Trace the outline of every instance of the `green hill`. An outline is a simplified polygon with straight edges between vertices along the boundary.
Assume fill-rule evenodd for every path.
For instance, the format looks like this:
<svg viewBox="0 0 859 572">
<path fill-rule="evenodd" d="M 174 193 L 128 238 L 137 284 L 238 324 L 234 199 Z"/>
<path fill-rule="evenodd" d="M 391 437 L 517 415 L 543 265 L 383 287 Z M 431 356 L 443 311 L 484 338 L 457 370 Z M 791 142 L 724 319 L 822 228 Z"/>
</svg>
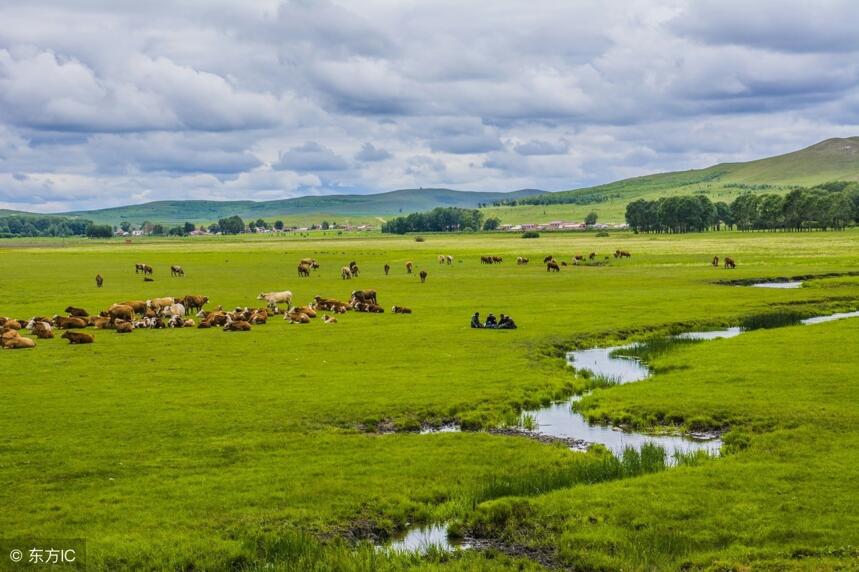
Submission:
<svg viewBox="0 0 859 572">
<path fill-rule="evenodd" d="M 542 222 L 549 220 L 582 220 L 590 210 L 597 211 L 602 222 L 623 222 L 626 203 L 639 198 L 654 199 L 664 196 L 695 194 L 704 194 L 712 200 L 729 202 L 744 191 L 785 192 L 797 186 L 810 186 L 836 180 L 859 180 L 859 137 L 829 139 L 795 152 L 748 162 L 718 164 L 707 168 L 642 176 L 597 186 L 553 193 L 544 197 L 537 197 L 535 202 L 562 203 L 567 204 L 537 204 L 513 207 L 487 208 L 487 214 L 494 215 L 509 223 Z"/>
<path fill-rule="evenodd" d="M 281 218 L 287 221 L 319 222 L 321 216 L 349 216 L 364 219 L 428 210 L 437 207 L 453 207 L 474 208 L 481 204 L 506 199 L 515 199 L 545 192 L 533 189 L 526 189 L 507 193 L 497 192 L 471 192 L 446 189 L 403 189 L 384 193 L 365 195 L 334 195 L 312 196 L 270 201 L 205 201 L 197 200 L 163 201 L 88 211 L 70 212 L 65 215 L 85 217 L 99 223 L 117 224 L 125 220 L 138 224 L 146 220 L 156 223 L 175 224 L 185 221 L 199 222 L 210 221 L 236 214 L 246 219 L 263 219 Z"/>
</svg>

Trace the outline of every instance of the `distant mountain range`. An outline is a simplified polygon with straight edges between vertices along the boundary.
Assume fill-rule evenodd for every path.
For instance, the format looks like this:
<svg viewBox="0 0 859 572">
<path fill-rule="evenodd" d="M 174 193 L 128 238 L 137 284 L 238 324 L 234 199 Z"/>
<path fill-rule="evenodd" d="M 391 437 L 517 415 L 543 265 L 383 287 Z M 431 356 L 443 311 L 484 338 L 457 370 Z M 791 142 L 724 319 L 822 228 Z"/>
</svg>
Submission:
<svg viewBox="0 0 859 572">
<path fill-rule="evenodd" d="M 86 218 L 98 223 L 118 224 L 125 220 L 137 225 L 145 221 L 166 224 L 177 224 L 187 221 L 195 222 L 214 221 L 227 216 L 238 215 L 245 219 L 270 218 L 279 216 L 292 217 L 298 215 L 385 216 L 429 210 L 436 207 L 476 208 L 480 204 L 531 196 L 547 192 L 535 189 L 526 189 L 510 192 L 472 192 L 438 188 L 406 189 L 367 195 L 333 195 L 311 196 L 269 201 L 216 201 L 194 200 L 159 201 L 133 205 L 86 211 L 78 211 L 60 214 L 67 216 Z M 0 211 L 0 214 L 27 214 L 14 211 Z"/>
<path fill-rule="evenodd" d="M 126 220 L 136 225 L 146 220 L 156 223 L 173 224 L 189 221 L 197 223 L 210 221 L 236 214 L 246 219 L 282 217 L 286 219 L 307 218 L 306 222 L 318 222 L 319 216 L 387 217 L 448 206 L 453 207 L 474 208 L 481 204 L 545 194 L 542 190 L 526 189 L 510 192 L 470 192 L 439 188 L 419 188 L 364 195 L 326 195 L 267 201 L 211 201 L 189 200 L 165 201 L 62 214 L 90 219 L 98 223 L 118 224 Z M 724 199 L 744 191 L 769 189 L 778 192 L 794 186 L 809 186 L 833 180 L 859 180 L 859 137 L 829 139 L 795 152 L 748 162 L 719 164 L 707 168 L 643 176 L 592 187 L 552 193 L 552 198 L 599 196 L 612 203 L 625 203 L 640 197 L 652 198 L 666 195 L 705 191 L 715 198 Z M 0 214 L 30 214 L 17 211 L 0 210 Z"/>
</svg>

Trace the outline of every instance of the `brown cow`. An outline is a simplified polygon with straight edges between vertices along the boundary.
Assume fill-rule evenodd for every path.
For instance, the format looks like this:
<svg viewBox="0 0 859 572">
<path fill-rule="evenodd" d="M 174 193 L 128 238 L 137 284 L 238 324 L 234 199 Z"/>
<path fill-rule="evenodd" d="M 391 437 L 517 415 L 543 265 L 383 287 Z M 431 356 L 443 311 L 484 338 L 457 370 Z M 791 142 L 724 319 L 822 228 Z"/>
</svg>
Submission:
<svg viewBox="0 0 859 572">
<path fill-rule="evenodd" d="M 133 308 L 130 306 L 118 304 L 113 304 L 108 310 L 108 316 L 114 324 L 118 320 L 133 321 L 135 313 Z"/>
<path fill-rule="evenodd" d="M 303 312 L 298 308 L 294 308 L 285 314 L 284 319 L 291 323 L 298 323 L 305 324 L 310 323 L 310 319 L 308 315 Z"/>
<path fill-rule="evenodd" d="M 65 311 L 69 316 L 80 317 L 87 317 L 89 316 L 88 312 L 84 309 L 71 306 L 68 306 Z"/>
<path fill-rule="evenodd" d="M 223 327 L 223 331 L 251 331 L 251 324 L 246 321 L 242 320 L 236 321 L 230 321 Z"/>
<path fill-rule="evenodd" d="M 326 324 L 332 324 L 337 323 L 337 319 L 327 315 L 323 315 L 323 322 Z"/>
<path fill-rule="evenodd" d="M 128 321 L 121 320 L 117 320 L 115 323 L 116 332 L 121 334 L 126 333 L 130 333 L 133 331 L 134 327 L 132 322 Z"/>
<path fill-rule="evenodd" d="M 54 337 L 51 324 L 47 321 L 33 319 L 28 325 L 28 327 L 37 338 L 44 339 L 50 339 Z"/>
<path fill-rule="evenodd" d="M 299 264 L 297 268 L 299 278 L 300 277 L 309 277 L 310 275 L 310 269 L 311 269 L 310 265 L 306 264 Z"/>
<path fill-rule="evenodd" d="M 717 268 L 719 265 L 719 258 L 718 256 L 714 256 L 711 263 L 714 268 Z"/>
<path fill-rule="evenodd" d="M 200 310 L 207 304 L 209 300 L 207 296 L 191 295 L 187 295 L 178 300 L 184 305 L 187 315 Z"/>
<path fill-rule="evenodd" d="M 480 259 L 481 264 L 493 264 L 493 257 L 489 256 L 481 256 Z"/>
<path fill-rule="evenodd" d="M 120 302 L 119 304 L 129 306 L 133 308 L 134 312 L 140 315 L 144 315 L 147 309 L 147 305 L 145 301 L 139 300 L 133 300 L 129 301 Z"/>
<path fill-rule="evenodd" d="M 62 329 L 79 329 L 84 328 L 88 325 L 86 320 L 78 317 L 69 317 L 55 316 L 53 319 L 53 325 Z"/>
<path fill-rule="evenodd" d="M 97 274 L 95 278 L 96 283 L 98 288 L 101 288 L 103 285 L 103 277 L 99 274 Z"/>
<path fill-rule="evenodd" d="M 554 260 L 554 257 L 551 255 L 544 257 L 543 263 L 547 263 L 552 260 Z"/>
<path fill-rule="evenodd" d="M 399 314 L 411 314 L 412 312 L 411 308 L 397 306 L 395 305 L 392 309 L 392 313 Z"/>
<path fill-rule="evenodd" d="M 725 257 L 724 260 L 724 268 L 729 269 L 734 269 L 736 268 L 736 264 L 734 260 L 730 257 Z"/>
<path fill-rule="evenodd" d="M 68 340 L 70 344 L 88 344 L 94 342 L 94 336 L 85 333 L 67 331 L 60 337 Z"/>
<path fill-rule="evenodd" d="M 359 290 L 353 291 L 351 295 L 350 302 L 368 302 L 376 304 L 377 303 L 377 292 L 373 289 L 367 289 L 363 290 Z"/>
<path fill-rule="evenodd" d="M 502 259 L 504 258 L 496 256 L 492 256 L 492 262 L 495 263 L 500 263 L 504 260 Z"/>
<path fill-rule="evenodd" d="M 384 266 L 384 272 L 386 276 L 389 274 L 390 269 L 390 265 L 386 263 Z"/>
<path fill-rule="evenodd" d="M 550 260 L 547 264 L 547 272 L 559 272 L 560 268 L 557 262 L 553 260 Z"/>
<path fill-rule="evenodd" d="M 35 347 L 35 343 L 32 339 L 20 336 L 17 330 L 8 330 L 2 334 L 2 338 L 0 340 L 4 349 L 23 349 Z"/>
<path fill-rule="evenodd" d="M 413 271 L 413 265 L 412 261 L 408 261 L 405 263 L 406 271 L 407 269 L 407 274 L 411 274 Z"/>
<path fill-rule="evenodd" d="M 359 268 L 356 262 L 352 261 L 349 265 L 349 268 L 354 278 L 359 276 Z"/>
<path fill-rule="evenodd" d="M 421 283 L 425 283 L 426 279 L 428 275 L 427 272 L 422 270 L 419 275 L 420 277 Z"/>
</svg>

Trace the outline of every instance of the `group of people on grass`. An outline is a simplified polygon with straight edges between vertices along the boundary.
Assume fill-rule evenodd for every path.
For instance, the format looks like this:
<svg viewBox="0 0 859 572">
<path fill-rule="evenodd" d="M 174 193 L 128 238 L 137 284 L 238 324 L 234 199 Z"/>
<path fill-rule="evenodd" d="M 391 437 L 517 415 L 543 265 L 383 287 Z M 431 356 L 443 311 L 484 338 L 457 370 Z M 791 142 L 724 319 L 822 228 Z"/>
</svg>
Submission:
<svg viewBox="0 0 859 572">
<path fill-rule="evenodd" d="M 515 323 L 510 316 L 505 316 L 504 314 L 500 314 L 500 318 L 496 319 L 493 313 L 488 314 L 485 322 L 481 323 L 479 312 L 475 312 L 471 319 L 471 328 L 507 329 L 516 329 L 517 327 Z"/>
</svg>

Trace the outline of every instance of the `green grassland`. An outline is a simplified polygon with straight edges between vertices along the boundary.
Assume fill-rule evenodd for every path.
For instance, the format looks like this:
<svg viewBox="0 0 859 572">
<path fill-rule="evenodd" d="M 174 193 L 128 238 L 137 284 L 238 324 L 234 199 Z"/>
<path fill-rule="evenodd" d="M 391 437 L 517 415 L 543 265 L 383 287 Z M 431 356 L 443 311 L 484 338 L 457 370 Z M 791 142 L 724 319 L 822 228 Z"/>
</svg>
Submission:
<svg viewBox="0 0 859 572">
<path fill-rule="evenodd" d="M 841 276 L 812 281 L 802 290 L 776 290 L 719 285 L 717 280 L 852 272 L 859 266 L 859 232 L 799 234 L 714 233 L 678 236 L 559 234 L 528 241 L 509 235 L 426 235 L 426 241 L 380 235 L 287 237 L 262 236 L 106 241 L 13 240 L 0 243 L 0 314 L 18 317 L 59 313 L 70 303 L 93 311 L 119 300 L 202 293 L 226 307 L 252 305 L 260 291 L 291 289 L 301 303 L 318 294 L 345 299 L 354 288 L 376 288 L 382 306 L 411 306 L 413 315 L 348 313 L 335 324 L 290 325 L 278 318 L 245 334 L 196 329 L 137 331 L 125 337 L 99 330 L 92 346 L 69 347 L 63 339 L 40 340 L 34 350 L 0 352 L 4 368 L 0 416 L 0 527 L 4 537 L 86 537 L 91 569 L 439 569 L 452 570 L 537 568 L 536 562 L 486 551 L 391 557 L 350 541 L 390 534 L 410 523 L 452 520 L 501 542 L 550 551 L 559 563 L 586 570 L 715 569 L 846 569 L 859 567 L 856 474 L 859 431 L 856 414 L 859 321 L 756 331 L 734 339 L 688 345 L 653 359 L 657 374 L 646 382 L 598 390 L 580 405 L 588 415 L 661 431 L 680 428 L 727 428 L 725 457 L 644 476 L 588 485 L 550 484 L 522 499 L 504 497 L 499 483 L 549 482 L 547 475 L 602 463 L 603 452 L 576 453 L 559 446 L 478 431 L 424 435 L 414 432 L 421 424 L 457 421 L 474 430 L 502 424 L 522 409 L 568 395 L 583 385 L 560 360 L 563 351 L 683 329 L 735 324 L 748 314 L 789 308 L 808 314 L 859 308 L 859 277 Z M 634 257 L 599 267 L 568 267 L 550 275 L 539 262 L 545 255 L 608 254 L 620 247 Z M 470 330 L 467 319 L 475 311 L 512 314 L 521 328 L 515 331 Z M 296 262 L 304 256 L 316 256 L 322 268 L 307 279 L 296 278 Z M 736 258 L 738 270 L 714 269 L 707 264 L 714 254 Z M 338 269 L 353 259 L 363 269 L 359 279 L 342 281 Z M 136 261 L 155 266 L 155 282 L 146 283 L 132 270 Z M 408 259 L 430 274 L 425 285 L 403 268 Z M 479 265 L 484 254 L 504 256 L 503 265 Z M 169 264 L 182 264 L 188 277 L 170 279 Z M 437 265 L 437 254 L 453 254 L 453 265 Z M 92 279 L 100 271 L 106 286 L 97 290 Z M 531 265 L 516 266 L 515 256 L 530 256 Z"/>
</svg>

